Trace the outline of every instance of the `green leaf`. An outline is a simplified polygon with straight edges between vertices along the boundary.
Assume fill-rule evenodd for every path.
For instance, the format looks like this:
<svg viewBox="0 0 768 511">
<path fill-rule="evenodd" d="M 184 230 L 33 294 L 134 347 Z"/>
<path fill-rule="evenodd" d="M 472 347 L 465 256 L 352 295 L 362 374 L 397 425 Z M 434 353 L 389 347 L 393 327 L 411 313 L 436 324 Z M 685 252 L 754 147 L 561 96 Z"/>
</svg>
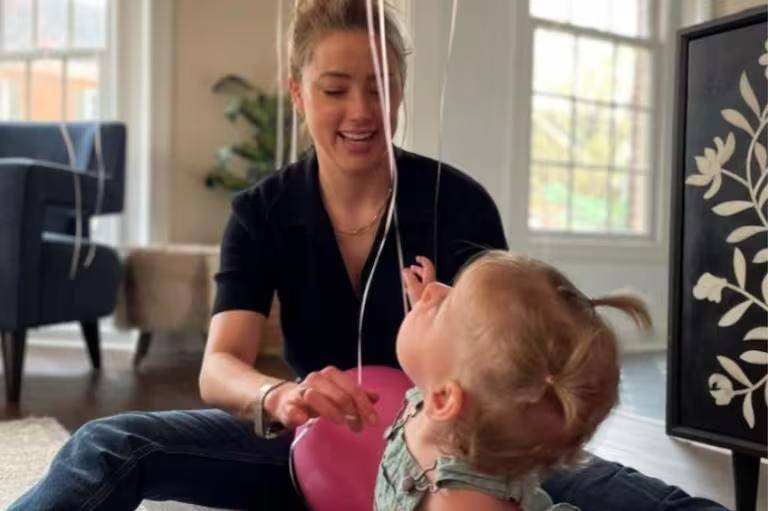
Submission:
<svg viewBox="0 0 768 511">
<path fill-rule="evenodd" d="M 717 359 L 721 366 L 735 379 L 747 387 L 751 387 L 752 383 L 747 376 L 739 366 L 736 362 L 729 358 L 724 356 L 717 356 Z"/>
<path fill-rule="evenodd" d="M 231 148 L 227 147 L 222 147 L 216 150 L 215 155 L 218 167 L 227 167 L 232 154 Z"/>
<path fill-rule="evenodd" d="M 224 113 L 226 118 L 231 122 L 235 122 L 240 113 L 242 101 L 240 98 L 229 101 L 225 106 Z"/>
<path fill-rule="evenodd" d="M 725 314 L 722 317 L 718 323 L 718 326 L 723 327 L 727 327 L 732 325 L 739 321 L 743 315 L 749 308 L 752 304 L 752 300 L 747 300 L 732 308 Z"/>
<path fill-rule="evenodd" d="M 749 201 L 727 201 L 729 202 L 724 202 L 712 208 L 715 213 L 721 216 L 730 216 L 744 211 L 753 207 L 753 203 Z"/>
<path fill-rule="evenodd" d="M 239 75 L 229 74 L 221 78 L 213 85 L 212 90 L 217 93 L 242 95 L 255 90 L 256 89 L 251 82 Z"/>
<path fill-rule="evenodd" d="M 245 159 L 251 161 L 256 162 L 260 161 L 259 154 L 259 148 L 254 144 L 250 142 L 241 142 L 232 146 L 232 152 Z"/>
<path fill-rule="evenodd" d="M 752 364 L 763 365 L 768 365 L 768 352 L 766 352 L 755 350 L 751 350 L 741 354 L 740 359 L 744 361 Z"/>
<path fill-rule="evenodd" d="M 758 233 L 768 231 L 767 227 L 761 226 L 743 226 L 731 232 L 726 241 L 730 243 L 737 243 L 745 240 Z"/>
</svg>

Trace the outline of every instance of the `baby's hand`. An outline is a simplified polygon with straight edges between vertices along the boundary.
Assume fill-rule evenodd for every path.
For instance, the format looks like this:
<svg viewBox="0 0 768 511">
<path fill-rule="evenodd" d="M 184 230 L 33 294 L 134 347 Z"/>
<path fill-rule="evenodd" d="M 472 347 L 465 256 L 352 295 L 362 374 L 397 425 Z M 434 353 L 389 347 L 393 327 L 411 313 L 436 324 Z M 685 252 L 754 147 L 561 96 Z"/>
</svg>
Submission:
<svg viewBox="0 0 768 511">
<path fill-rule="evenodd" d="M 420 298 L 426 286 L 432 282 L 436 281 L 435 268 L 432 262 L 427 258 L 423 256 L 416 256 L 417 263 L 408 267 L 403 269 L 403 277 L 405 284 L 408 297 L 412 305 L 416 303 Z"/>
</svg>

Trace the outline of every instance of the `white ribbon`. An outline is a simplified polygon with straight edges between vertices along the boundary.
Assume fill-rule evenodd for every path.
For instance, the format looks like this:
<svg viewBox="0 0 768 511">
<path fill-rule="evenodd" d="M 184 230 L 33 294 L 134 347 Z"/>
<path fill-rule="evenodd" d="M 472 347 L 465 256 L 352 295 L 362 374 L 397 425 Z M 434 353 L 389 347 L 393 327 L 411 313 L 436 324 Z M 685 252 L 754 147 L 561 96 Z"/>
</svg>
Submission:
<svg viewBox="0 0 768 511">
<path fill-rule="evenodd" d="M 73 178 L 75 205 L 75 238 L 73 252 L 70 265 L 69 278 L 75 280 L 77 273 L 77 268 L 83 241 L 83 218 L 82 195 L 80 176 L 76 168 L 76 159 L 74 147 L 67 125 L 63 122 L 58 125 L 68 155 L 69 165 L 72 170 Z M 98 215 L 101 211 L 103 204 L 105 169 L 102 148 L 101 126 L 99 122 L 94 133 L 94 150 L 97 158 L 98 174 L 98 182 L 96 202 L 93 215 Z M 91 242 L 89 252 L 82 267 L 89 268 L 94 258 L 96 246 Z"/>
</svg>

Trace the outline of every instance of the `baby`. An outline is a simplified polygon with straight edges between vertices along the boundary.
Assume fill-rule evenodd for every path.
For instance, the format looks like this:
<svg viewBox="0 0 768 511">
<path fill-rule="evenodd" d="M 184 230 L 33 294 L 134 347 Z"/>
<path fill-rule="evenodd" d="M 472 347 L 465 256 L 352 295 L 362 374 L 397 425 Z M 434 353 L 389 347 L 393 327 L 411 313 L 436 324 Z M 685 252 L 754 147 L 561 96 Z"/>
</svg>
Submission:
<svg viewBox="0 0 768 511">
<path fill-rule="evenodd" d="M 596 312 L 596 307 L 611 307 L 626 312 L 641 328 L 650 328 L 650 317 L 641 300 L 628 294 L 588 299 L 561 273 L 546 263 L 511 253 L 493 250 L 477 258 L 460 273 L 453 288 L 436 282 L 434 268 L 428 258 L 417 258 L 418 264 L 403 271 L 412 309 L 402 324 L 397 340 L 397 360 L 416 386 L 407 393 L 404 407 L 386 435 L 388 442 L 377 477 L 375 498 L 376 510 L 514 510 L 577 509 L 567 504 L 554 505 L 539 487 L 539 482 L 555 465 L 576 463 L 581 457 L 582 448 L 617 401 L 619 374 L 618 348 L 614 332 Z"/>
</svg>

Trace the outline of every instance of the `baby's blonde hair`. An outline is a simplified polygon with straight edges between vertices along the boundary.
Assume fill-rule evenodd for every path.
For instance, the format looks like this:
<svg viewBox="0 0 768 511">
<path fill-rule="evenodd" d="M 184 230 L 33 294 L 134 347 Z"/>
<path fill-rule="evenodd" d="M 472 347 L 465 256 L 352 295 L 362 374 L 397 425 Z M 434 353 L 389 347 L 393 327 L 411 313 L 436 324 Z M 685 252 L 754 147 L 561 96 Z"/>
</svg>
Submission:
<svg viewBox="0 0 768 511">
<path fill-rule="evenodd" d="M 596 307 L 611 307 L 625 312 L 641 327 L 649 329 L 652 321 L 642 300 L 628 293 L 588 299 L 561 273 L 549 264 L 524 256 L 501 251 L 491 251 L 477 258 L 463 270 L 457 279 L 456 298 L 461 304 L 462 315 L 459 332 L 468 361 L 460 377 L 466 396 L 467 407 L 447 437 L 450 451 L 459 453 L 480 471 L 488 473 L 519 474 L 533 470 L 544 472 L 559 463 L 571 464 L 580 460 L 583 447 L 618 400 L 619 358 L 616 334 L 596 311 Z M 536 445 L 519 445 L 516 427 L 527 418 L 521 416 L 521 410 L 533 411 L 537 407 L 555 411 L 555 433 Z"/>
</svg>

